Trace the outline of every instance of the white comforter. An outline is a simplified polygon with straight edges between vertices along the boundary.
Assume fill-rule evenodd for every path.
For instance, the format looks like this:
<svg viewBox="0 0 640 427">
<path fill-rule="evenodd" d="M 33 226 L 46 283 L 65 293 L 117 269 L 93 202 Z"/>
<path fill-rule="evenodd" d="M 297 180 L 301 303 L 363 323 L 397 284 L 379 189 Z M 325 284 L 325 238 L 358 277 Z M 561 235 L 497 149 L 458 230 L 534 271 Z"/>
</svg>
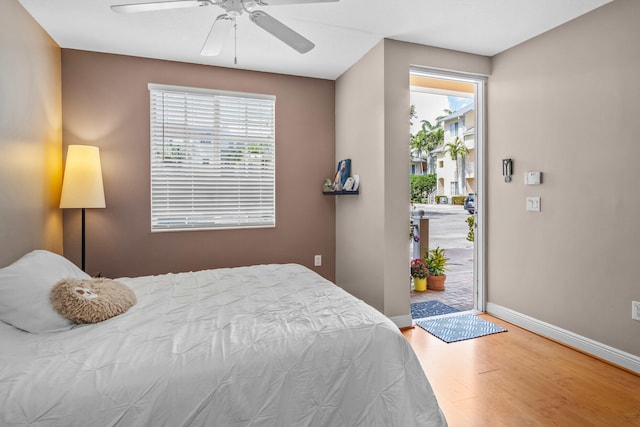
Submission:
<svg viewBox="0 0 640 427">
<path fill-rule="evenodd" d="M 45 334 L 26 333 L 0 322 L 0 426 L 279 426 L 437 426 L 446 425 L 431 388 L 411 348 L 392 322 L 375 310 L 303 266 L 288 264 L 208 270 L 200 272 L 117 279 L 133 288 L 139 301 L 129 312 L 99 324 L 78 326 L 68 331 Z"/>
</svg>

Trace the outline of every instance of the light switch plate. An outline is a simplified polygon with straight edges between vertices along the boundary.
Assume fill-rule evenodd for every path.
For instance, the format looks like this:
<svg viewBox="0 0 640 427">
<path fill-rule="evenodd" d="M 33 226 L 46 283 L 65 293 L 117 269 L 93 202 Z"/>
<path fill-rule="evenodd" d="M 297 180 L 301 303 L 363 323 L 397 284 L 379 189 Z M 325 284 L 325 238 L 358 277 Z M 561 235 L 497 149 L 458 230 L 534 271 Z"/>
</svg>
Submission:
<svg viewBox="0 0 640 427">
<path fill-rule="evenodd" d="M 526 200 L 526 207 L 527 211 L 532 212 L 540 212 L 541 209 L 540 204 L 540 197 L 527 197 Z"/>
</svg>

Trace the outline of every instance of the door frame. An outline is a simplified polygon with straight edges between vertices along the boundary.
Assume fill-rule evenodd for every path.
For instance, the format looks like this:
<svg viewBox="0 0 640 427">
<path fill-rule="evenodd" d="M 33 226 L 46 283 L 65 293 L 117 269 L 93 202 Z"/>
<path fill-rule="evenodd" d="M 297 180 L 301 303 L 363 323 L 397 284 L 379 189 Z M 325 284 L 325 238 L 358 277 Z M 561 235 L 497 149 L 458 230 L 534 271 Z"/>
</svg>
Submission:
<svg viewBox="0 0 640 427">
<path fill-rule="evenodd" d="M 475 204 L 474 221 L 475 225 L 473 255 L 473 280 L 474 310 L 481 312 L 486 311 L 487 294 L 486 289 L 485 259 L 486 241 L 485 235 L 486 225 L 485 193 L 486 188 L 485 169 L 484 165 L 486 152 L 486 88 L 487 76 L 442 70 L 426 67 L 410 66 L 410 75 L 422 76 L 426 77 L 470 83 L 474 85 L 475 135 L 475 157 L 474 161 L 475 167 Z"/>
</svg>

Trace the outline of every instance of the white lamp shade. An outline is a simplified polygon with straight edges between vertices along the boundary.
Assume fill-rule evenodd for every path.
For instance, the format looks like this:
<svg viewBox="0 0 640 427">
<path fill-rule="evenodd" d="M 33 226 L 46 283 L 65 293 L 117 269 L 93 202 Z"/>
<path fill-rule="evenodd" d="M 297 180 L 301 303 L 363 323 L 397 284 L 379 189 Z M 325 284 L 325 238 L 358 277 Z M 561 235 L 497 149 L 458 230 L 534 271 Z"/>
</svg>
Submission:
<svg viewBox="0 0 640 427">
<path fill-rule="evenodd" d="M 100 160 L 99 151 L 99 147 L 80 145 L 70 145 L 68 149 L 64 173 L 62 191 L 60 204 L 60 208 L 106 208 L 105 201 Z"/>
</svg>

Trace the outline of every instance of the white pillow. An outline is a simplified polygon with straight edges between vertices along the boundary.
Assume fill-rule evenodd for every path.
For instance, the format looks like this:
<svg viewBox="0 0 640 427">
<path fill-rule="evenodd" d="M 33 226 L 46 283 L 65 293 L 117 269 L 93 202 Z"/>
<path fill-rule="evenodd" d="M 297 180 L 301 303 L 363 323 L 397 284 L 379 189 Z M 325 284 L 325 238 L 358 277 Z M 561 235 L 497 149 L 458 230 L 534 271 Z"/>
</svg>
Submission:
<svg viewBox="0 0 640 427">
<path fill-rule="evenodd" d="M 12 264 L 0 270 L 0 320 L 17 328 L 33 333 L 51 332 L 70 329 L 74 323 L 58 314 L 53 308 L 49 299 L 50 290 L 60 279 L 69 278 L 90 279 L 90 276 L 62 256 L 43 250 L 36 250 L 27 254 Z"/>
</svg>

